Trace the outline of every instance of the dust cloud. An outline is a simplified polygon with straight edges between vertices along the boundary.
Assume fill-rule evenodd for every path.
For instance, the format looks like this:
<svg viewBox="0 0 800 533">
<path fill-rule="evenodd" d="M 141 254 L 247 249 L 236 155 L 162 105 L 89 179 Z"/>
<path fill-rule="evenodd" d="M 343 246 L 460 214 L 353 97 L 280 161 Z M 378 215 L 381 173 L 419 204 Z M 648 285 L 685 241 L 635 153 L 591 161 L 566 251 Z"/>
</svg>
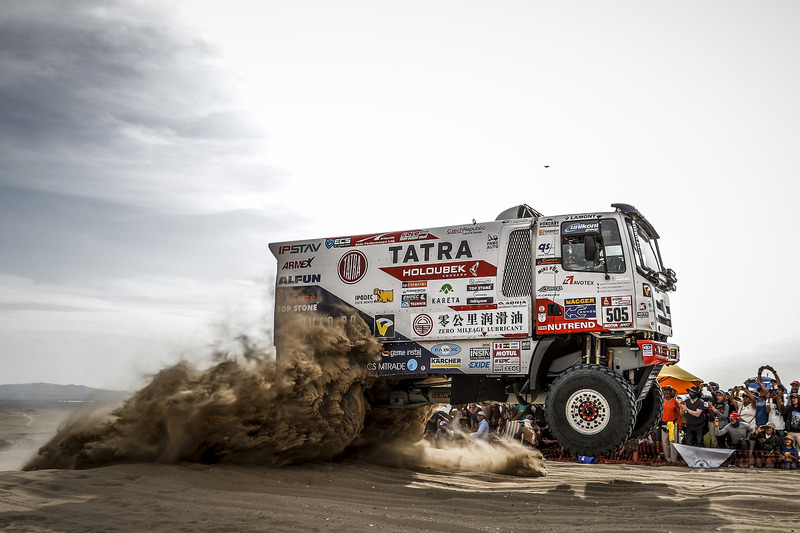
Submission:
<svg viewBox="0 0 800 533">
<path fill-rule="evenodd" d="M 448 443 L 446 448 L 438 449 L 421 440 L 422 430 L 433 407 L 394 409 L 369 407 L 364 393 L 370 388 L 386 386 L 366 370 L 369 362 L 379 360 L 382 348 L 361 318 L 344 317 L 313 323 L 297 320 L 282 324 L 284 342 L 279 360 L 244 337 L 240 338 L 242 361 L 224 360 L 203 371 L 186 362 L 161 370 L 149 383 L 112 412 L 75 411 L 61 426 L 55 435 L 22 469 L 83 469 L 121 463 L 173 462 L 232 463 L 277 466 L 303 462 L 330 460 L 343 454 L 406 468 L 435 468 L 448 471 L 481 471 L 528 476 L 544 475 L 543 461 L 539 452 L 504 442 L 484 445 L 463 437 Z"/>
<path fill-rule="evenodd" d="M 283 326 L 291 331 L 292 344 L 286 346 L 277 362 L 266 352 L 259 353 L 249 345 L 245 362 L 224 361 L 202 372 L 185 361 L 163 370 L 119 408 L 106 415 L 76 413 L 23 469 L 28 470 L 55 468 L 80 469 L 127 462 L 172 462 L 176 461 L 250 463 L 278 466 L 296 462 L 330 459 L 343 451 L 361 432 L 366 409 L 365 390 L 373 378 L 366 371 L 367 363 L 380 357 L 380 346 L 362 320 L 340 319 L 313 325 L 298 320 Z"/>
</svg>

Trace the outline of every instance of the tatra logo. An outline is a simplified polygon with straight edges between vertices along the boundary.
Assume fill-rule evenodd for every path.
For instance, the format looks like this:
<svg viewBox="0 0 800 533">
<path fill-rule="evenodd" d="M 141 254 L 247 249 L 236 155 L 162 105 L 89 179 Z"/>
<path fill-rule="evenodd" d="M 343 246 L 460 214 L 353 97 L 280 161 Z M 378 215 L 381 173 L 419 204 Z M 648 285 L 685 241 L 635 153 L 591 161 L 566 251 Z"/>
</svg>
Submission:
<svg viewBox="0 0 800 533">
<path fill-rule="evenodd" d="M 359 251 L 350 251 L 343 255 L 338 264 L 338 271 L 339 277 L 345 284 L 352 284 L 356 283 L 362 279 L 366 273 L 368 265 L 367 259 L 365 255 Z"/>
<path fill-rule="evenodd" d="M 436 260 L 440 261 L 445 259 L 450 260 L 454 258 L 458 259 L 463 257 L 472 258 L 473 256 L 467 241 L 463 240 L 459 244 L 454 256 L 452 255 L 453 247 L 453 243 L 449 242 L 427 243 L 417 245 L 397 246 L 388 247 L 392 255 L 392 263 L 395 264 L 399 262 L 406 263 L 411 262 L 432 261 L 431 253 L 435 247 Z M 404 252 L 401 259 L 400 252 Z"/>
</svg>

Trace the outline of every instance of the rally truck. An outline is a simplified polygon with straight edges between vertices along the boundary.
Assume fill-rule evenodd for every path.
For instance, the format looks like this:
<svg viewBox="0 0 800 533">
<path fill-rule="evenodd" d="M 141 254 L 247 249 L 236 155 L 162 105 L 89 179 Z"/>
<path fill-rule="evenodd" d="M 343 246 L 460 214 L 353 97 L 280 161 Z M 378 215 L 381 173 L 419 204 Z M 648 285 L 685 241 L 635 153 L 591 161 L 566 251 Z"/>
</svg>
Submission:
<svg viewBox="0 0 800 533">
<path fill-rule="evenodd" d="M 676 272 L 663 266 L 656 229 L 634 206 L 614 203 L 610 212 L 545 216 L 524 204 L 502 212 L 495 221 L 451 226 L 272 243 L 269 248 L 276 258 L 275 345 L 278 358 L 286 339 L 280 327 L 288 318 L 314 320 L 364 320 L 384 347 L 380 361 L 367 364 L 380 386 L 367 394 L 372 405 L 399 407 L 428 403 L 459 404 L 488 401 L 543 405 L 547 424 L 562 446 L 578 454 L 592 456 L 608 454 L 628 440 L 649 434 L 661 420 L 663 394 L 655 379 L 663 365 L 679 361 L 679 347 L 668 342 L 673 330 L 668 292 L 675 290 Z"/>
</svg>

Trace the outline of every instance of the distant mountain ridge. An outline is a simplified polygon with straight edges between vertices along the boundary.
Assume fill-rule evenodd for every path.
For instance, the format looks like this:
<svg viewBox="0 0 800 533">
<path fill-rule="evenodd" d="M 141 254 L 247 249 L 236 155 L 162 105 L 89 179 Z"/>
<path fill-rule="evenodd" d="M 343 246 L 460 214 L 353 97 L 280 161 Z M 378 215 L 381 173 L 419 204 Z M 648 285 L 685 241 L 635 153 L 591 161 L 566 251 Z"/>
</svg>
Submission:
<svg viewBox="0 0 800 533">
<path fill-rule="evenodd" d="M 129 396 L 128 392 L 92 388 L 81 385 L 62 385 L 46 383 L 29 383 L 27 384 L 12 384 L 0 385 L 0 400 L 13 401 L 84 401 L 88 400 L 103 401 L 115 401 Z"/>
</svg>

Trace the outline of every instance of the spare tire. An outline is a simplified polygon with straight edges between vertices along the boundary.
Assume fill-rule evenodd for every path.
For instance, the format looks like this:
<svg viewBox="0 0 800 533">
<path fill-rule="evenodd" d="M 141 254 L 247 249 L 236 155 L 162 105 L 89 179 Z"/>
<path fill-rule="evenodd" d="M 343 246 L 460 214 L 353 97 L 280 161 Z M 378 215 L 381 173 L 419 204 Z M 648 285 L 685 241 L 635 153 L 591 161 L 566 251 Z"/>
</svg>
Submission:
<svg viewBox="0 0 800 533">
<path fill-rule="evenodd" d="M 620 375 L 605 366 L 582 364 L 570 368 L 561 373 L 552 384 L 546 398 L 545 413 L 550 430 L 563 447 L 579 455 L 592 456 L 604 455 L 617 449 L 627 440 L 636 420 L 636 405 L 634 392 L 630 384 Z"/>
</svg>

